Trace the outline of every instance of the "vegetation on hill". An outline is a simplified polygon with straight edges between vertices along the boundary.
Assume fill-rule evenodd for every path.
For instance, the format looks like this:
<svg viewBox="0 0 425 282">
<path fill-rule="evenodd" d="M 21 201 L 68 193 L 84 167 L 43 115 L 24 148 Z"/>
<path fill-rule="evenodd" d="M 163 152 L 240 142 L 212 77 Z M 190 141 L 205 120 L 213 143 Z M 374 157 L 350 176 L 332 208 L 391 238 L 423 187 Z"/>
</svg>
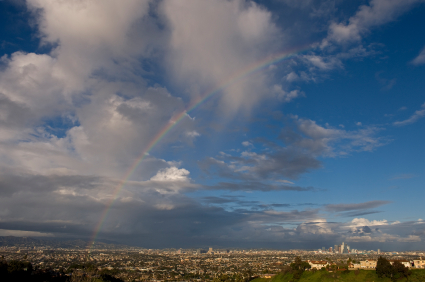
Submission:
<svg viewBox="0 0 425 282">
<path fill-rule="evenodd" d="M 395 281 L 402 282 L 406 281 L 411 282 L 425 282 L 425 270 L 421 269 L 411 269 L 411 275 L 407 278 L 397 278 L 396 280 L 392 280 L 392 278 L 386 277 L 379 278 L 375 270 L 370 270 L 335 271 L 330 272 L 326 270 L 310 271 L 305 271 L 297 281 L 292 273 L 279 274 L 274 277 L 270 279 L 258 278 L 251 281 L 252 282 L 291 282 L 295 281 L 302 282 L 331 282 L 335 281 L 342 282 L 389 282 Z"/>
<path fill-rule="evenodd" d="M 306 262 L 301 261 L 301 259 L 297 257 L 291 265 L 283 268 L 281 273 L 270 279 L 260 278 L 255 279 L 250 282 L 329 282 L 333 281 L 346 282 L 391 282 L 398 281 L 421 282 L 425 281 L 425 270 L 421 269 L 416 269 L 410 270 L 400 262 L 396 261 L 392 264 L 386 259 L 382 257 L 378 259 L 376 271 L 374 270 L 348 270 L 348 266 L 344 264 L 331 266 L 327 269 L 323 268 L 319 270 L 314 269 L 309 271 L 305 271 L 310 269 L 310 265 Z"/>
<path fill-rule="evenodd" d="M 96 273 L 94 269 L 90 269 L 93 271 L 78 275 L 67 276 L 62 273 L 58 273 L 47 270 L 34 270 L 31 263 L 22 261 L 15 260 L 9 261 L 0 260 L 0 281 L 5 282 L 14 282 L 18 281 L 35 282 L 123 282 L 123 280 L 116 278 L 109 274 L 104 272 Z M 89 267 L 84 268 L 89 271 Z"/>
<path fill-rule="evenodd" d="M 400 279 L 401 278 L 407 278 L 411 275 L 411 271 L 399 261 L 396 261 L 392 264 L 386 259 L 381 256 L 378 260 L 377 263 L 376 272 L 378 277 L 381 278 L 391 278 L 392 281 L 396 281 Z"/>
</svg>

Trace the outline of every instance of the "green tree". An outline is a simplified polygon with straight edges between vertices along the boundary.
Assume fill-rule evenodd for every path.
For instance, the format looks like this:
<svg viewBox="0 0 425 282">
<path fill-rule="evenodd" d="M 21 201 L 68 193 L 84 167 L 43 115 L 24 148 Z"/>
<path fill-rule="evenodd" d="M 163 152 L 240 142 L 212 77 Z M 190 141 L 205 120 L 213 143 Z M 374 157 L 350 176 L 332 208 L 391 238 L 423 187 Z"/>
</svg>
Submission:
<svg viewBox="0 0 425 282">
<path fill-rule="evenodd" d="M 311 266 L 308 262 L 304 261 L 302 261 L 300 257 L 296 257 L 294 262 L 290 265 L 293 271 L 294 270 L 300 270 L 304 271 L 311 268 Z"/>
<path fill-rule="evenodd" d="M 31 263 L 28 262 L 24 262 L 16 260 L 9 261 L 7 269 L 9 273 L 14 274 L 31 274 L 32 271 L 32 267 Z"/>
<path fill-rule="evenodd" d="M 107 274 L 101 274 L 100 277 L 102 281 L 107 282 L 124 282 L 123 280 L 119 279 Z"/>
<path fill-rule="evenodd" d="M 393 265 L 392 264 L 393 271 L 393 275 L 392 280 L 395 281 L 399 279 L 400 278 L 407 278 L 411 273 L 411 271 L 399 261 L 395 261 Z"/>
<path fill-rule="evenodd" d="M 308 262 L 304 261 L 302 261 L 300 257 L 296 257 L 295 260 L 290 266 L 292 270 L 294 280 L 297 281 L 300 279 L 304 271 L 311 268 L 311 266 Z"/>
<path fill-rule="evenodd" d="M 8 270 L 7 271 L 8 266 L 6 262 L 2 261 L 0 261 L 0 277 L 4 277 L 7 276 Z"/>
<path fill-rule="evenodd" d="M 389 261 L 381 256 L 378 259 L 377 263 L 376 272 L 379 278 L 383 278 L 385 277 L 392 278 L 393 274 L 393 267 Z"/>
</svg>

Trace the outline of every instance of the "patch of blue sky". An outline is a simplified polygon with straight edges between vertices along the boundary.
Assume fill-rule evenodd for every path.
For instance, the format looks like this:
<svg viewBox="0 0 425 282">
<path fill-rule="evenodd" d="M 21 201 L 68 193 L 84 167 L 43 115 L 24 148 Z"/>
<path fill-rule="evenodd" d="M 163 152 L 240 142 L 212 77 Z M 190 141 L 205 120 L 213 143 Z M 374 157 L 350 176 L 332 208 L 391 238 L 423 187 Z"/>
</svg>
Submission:
<svg viewBox="0 0 425 282">
<path fill-rule="evenodd" d="M 78 119 L 77 119 L 71 115 L 69 116 L 58 116 L 45 120 L 43 124 L 43 129 L 48 133 L 58 138 L 62 138 L 66 137 L 66 135 L 69 129 L 74 128 L 72 127 L 80 126 Z"/>
<path fill-rule="evenodd" d="M 0 52 L 1 56 L 6 55 L 10 55 L 15 52 L 19 51 L 20 52 L 44 54 L 49 52 L 58 45 L 53 44 L 41 44 L 41 37 L 36 35 L 38 31 L 36 23 L 33 18 L 31 13 L 20 1 L 0 1 Z"/>
</svg>

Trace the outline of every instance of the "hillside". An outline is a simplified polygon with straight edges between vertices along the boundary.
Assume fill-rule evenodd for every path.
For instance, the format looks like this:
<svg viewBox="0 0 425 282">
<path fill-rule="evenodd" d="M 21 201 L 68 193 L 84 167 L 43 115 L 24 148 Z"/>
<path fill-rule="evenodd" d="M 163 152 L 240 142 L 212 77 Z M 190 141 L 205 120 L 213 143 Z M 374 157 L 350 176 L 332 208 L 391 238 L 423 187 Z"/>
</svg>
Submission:
<svg viewBox="0 0 425 282">
<path fill-rule="evenodd" d="M 299 282 L 329 282 L 333 281 L 346 282 L 391 282 L 391 279 L 387 278 L 379 279 L 374 270 L 360 270 L 358 271 L 350 271 L 347 273 L 342 272 L 334 273 L 326 271 L 320 271 L 314 272 L 308 271 L 304 272 Z M 284 275 L 280 274 L 270 279 L 258 278 L 251 281 L 252 282 L 291 282 L 293 277 L 292 274 L 286 274 Z M 413 269 L 411 275 L 408 280 L 404 279 L 397 280 L 401 282 L 405 281 L 414 282 L 421 282 L 425 281 L 425 270 L 421 269 Z"/>
</svg>

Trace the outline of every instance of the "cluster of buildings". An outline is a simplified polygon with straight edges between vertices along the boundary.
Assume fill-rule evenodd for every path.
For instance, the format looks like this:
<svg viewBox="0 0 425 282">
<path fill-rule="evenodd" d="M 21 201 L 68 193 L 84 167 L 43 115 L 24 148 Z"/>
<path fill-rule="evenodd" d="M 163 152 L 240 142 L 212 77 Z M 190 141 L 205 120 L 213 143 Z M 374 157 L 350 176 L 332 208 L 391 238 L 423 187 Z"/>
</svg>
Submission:
<svg viewBox="0 0 425 282">
<path fill-rule="evenodd" d="M 406 267 L 410 268 L 414 268 L 425 269 L 425 260 L 422 259 L 422 257 L 418 260 L 390 260 L 388 261 L 392 264 L 397 261 L 404 265 Z M 373 259 L 366 259 L 368 260 L 361 261 L 358 263 L 351 263 L 348 267 L 355 269 L 375 269 L 377 265 L 377 260 Z"/>
<path fill-rule="evenodd" d="M 358 262 L 352 262 L 348 265 L 349 269 L 376 269 L 377 263 L 377 259 L 366 259 Z M 425 260 L 424 261 L 421 256 L 421 258 L 417 260 L 390 260 L 388 261 L 392 264 L 397 261 L 404 265 L 405 267 L 412 268 L 425 269 Z M 331 266 L 336 263 L 329 262 L 325 260 L 308 260 L 307 262 L 309 263 L 312 269 L 320 269 L 324 267 L 327 268 Z"/>
<path fill-rule="evenodd" d="M 259 276 L 265 273 L 279 273 L 284 265 L 290 264 L 296 256 L 290 252 L 267 250 L 241 250 L 237 251 L 222 249 L 212 249 L 202 250 L 200 255 L 196 249 L 185 250 L 181 249 L 175 250 L 124 250 L 92 250 L 89 254 L 84 250 L 71 249 L 67 250 L 48 250 L 28 249 L 0 248 L 0 259 L 2 255 L 6 261 L 15 260 L 29 261 L 37 269 L 47 269 L 65 275 L 79 276 L 93 274 L 84 266 L 90 264 L 95 272 L 106 271 L 113 271 L 115 277 L 128 281 L 188 281 L 195 282 L 204 281 L 211 282 L 222 275 L 246 278 Z"/>
<path fill-rule="evenodd" d="M 7 261 L 14 260 L 30 261 L 35 269 L 53 271 L 62 275 L 89 275 L 86 265 L 91 265 L 94 274 L 104 271 L 112 271 L 115 277 L 128 281 L 178 281 L 197 282 L 202 281 L 211 282 L 224 275 L 235 279 L 257 277 L 269 278 L 291 264 L 297 256 L 310 264 L 312 268 L 320 269 L 322 268 L 347 267 L 347 263 L 354 259 L 348 269 L 375 269 L 378 257 L 377 253 L 356 253 L 347 245 L 343 243 L 330 249 L 336 253 L 317 251 L 295 250 L 284 251 L 276 250 L 236 250 L 205 248 L 207 249 L 145 249 L 137 248 L 115 249 L 93 249 L 89 252 L 83 249 L 74 249 L 31 247 L 14 247 L 0 246 L 0 258 Z M 399 261 L 410 268 L 425 268 L 425 252 L 414 252 L 384 253 L 380 255 Z"/>
<path fill-rule="evenodd" d="M 333 253 L 344 254 L 353 253 L 357 251 L 358 250 L 352 249 L 351 250 L 349 245 L 342 242 L 342 244 L 338 245 L 334 245 L 334 247 L 330 247 L 327 249 L 324 247 L 321 248 L 323 249 L 319 249 L 319 252 L 326 253 Z"/>
<path fill-rule="evenodd" d="M 349 245 L 342 242 L 342 244 L 338 245 L 334 245 L 334 247 L 330 247 L 328 248 L 322 247 L 322 249 L 319 249 L 318 252 L 321 253 L 325 253 L 344 254 L 349 254 L 368 253 L 375 253 L 380 254 L 381 252 L 379 248 L 377 251 L 378 252 L 372 251 L 366 251 L 354 249 L 351 249 Z"/>
</svg>

